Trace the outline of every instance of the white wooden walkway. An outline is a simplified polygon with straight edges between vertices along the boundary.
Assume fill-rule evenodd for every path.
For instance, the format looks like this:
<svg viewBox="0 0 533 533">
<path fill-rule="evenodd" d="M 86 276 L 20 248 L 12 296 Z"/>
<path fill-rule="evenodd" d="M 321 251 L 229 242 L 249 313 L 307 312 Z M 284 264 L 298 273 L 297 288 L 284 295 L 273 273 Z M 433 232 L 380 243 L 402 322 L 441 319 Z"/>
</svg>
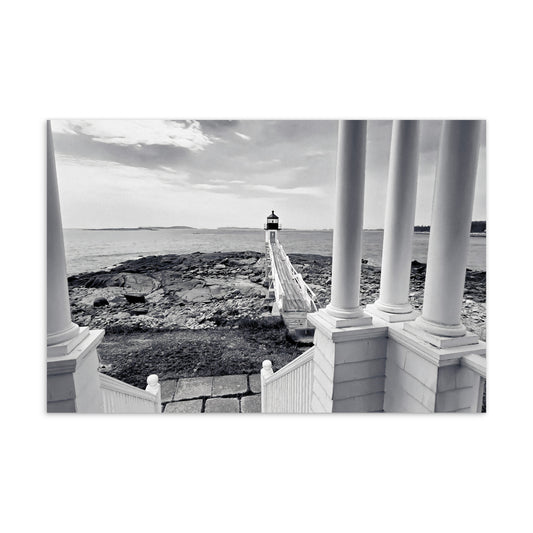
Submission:
<svg viewBox="0 0 533 533">
<path fill-rule="evenodd" d="M 270 241 L 270 247 L 274 264 L 273 275 L 277 276 L 283 292 L 283 312 L 311 312 L 315 311 L 309 297 L 305 297 L 302 291 L 301 283 L 307 288 L 301 277 L 299 281 L 287 255 L 282 250 L 277 241 Z M 275 290 L 278 286 L 278 283 L 274 283 Z M 276 293 L 276 300 L 279 300 L 279 295 Z"/>
</svg>

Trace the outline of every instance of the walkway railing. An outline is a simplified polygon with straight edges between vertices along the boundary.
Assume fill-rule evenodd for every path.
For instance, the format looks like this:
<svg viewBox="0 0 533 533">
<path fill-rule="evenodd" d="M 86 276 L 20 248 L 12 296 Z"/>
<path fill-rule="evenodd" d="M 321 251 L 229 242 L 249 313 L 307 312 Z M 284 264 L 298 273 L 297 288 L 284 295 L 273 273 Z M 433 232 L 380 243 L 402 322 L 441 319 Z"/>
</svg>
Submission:
<svg viewBox="0 0 533 533">
<path fill-rule="evenodd" d="M 274 257 L 274 253 L 271 245 L 269 242 L 269 251 L 271 263 L 272 275 L 272 280 L 277 304 L 280 311 L 284 310 L 283 309 L 283 302 L 285 294 L 281 281 L 281 277 L 277 271 L 276 264 Z"/>
<path fill-rule="evenodd" d="M 317 311 L 316 299 L 317 299 L 316 295 L 305 282 L 301 274 L 296 271 L 282 245 L 278 242 L 276 242 L 277 250 L 278 248 L 280 258 L 285 264 L 293 280 L 297 285 L 300 293 L 310 312 L 314 312 Z M 270 257 L 271 259 L 275 290 L 279 291 L 280 295 L 284 295 L 279 275 L 277 272 L 273 254 L 272 244 L 270 242 Z"/>
<path fill-rule="evenodd" d="M 157 375 L 150 375 L 147 380 L 148 384 L 145 391 L 104 374 L 99 374 L 105 413 L 119 413 L 124 414 L 161 413 L 161 399 L 160 386 Z"/>
<path fill-rule="evenodd" d="M 473 393 L 474 395 L 472 405 L 472 412 L 476 412 L 478 413 L 482 411 L 483 397 L 486 384 L 486 358 L 477 354 L 469 354 L 461 358 L 461 365 L 473 371 L 474 375 Z"/>
<path fill-rule="evenodd" d="M 272 370 L 272 363 L 268 360 L 264 360 L 261 372 L 261 413 L 310 413 L 311 407 L 313 376 L 313 368 L 314 346 L 275 373 Z"/>
</svg>

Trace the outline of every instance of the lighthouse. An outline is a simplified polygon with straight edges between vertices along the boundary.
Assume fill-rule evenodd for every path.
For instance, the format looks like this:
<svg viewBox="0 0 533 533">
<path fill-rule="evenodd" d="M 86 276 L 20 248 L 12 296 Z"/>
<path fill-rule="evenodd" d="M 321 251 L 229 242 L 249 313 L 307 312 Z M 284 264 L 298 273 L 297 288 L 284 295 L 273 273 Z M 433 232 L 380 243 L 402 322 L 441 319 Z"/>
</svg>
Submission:
<svg viewBox="0 0 533 533">
<path fill-rule="evenodd" d="M 265 243 L 272 242 L 277 242 L 277 232 L 282 229 L 279 223 L 279 217 L 275 214 L 273 210 L 267 217 L 267 222 L 264 227 L 265 231 Z"/>
</svg>

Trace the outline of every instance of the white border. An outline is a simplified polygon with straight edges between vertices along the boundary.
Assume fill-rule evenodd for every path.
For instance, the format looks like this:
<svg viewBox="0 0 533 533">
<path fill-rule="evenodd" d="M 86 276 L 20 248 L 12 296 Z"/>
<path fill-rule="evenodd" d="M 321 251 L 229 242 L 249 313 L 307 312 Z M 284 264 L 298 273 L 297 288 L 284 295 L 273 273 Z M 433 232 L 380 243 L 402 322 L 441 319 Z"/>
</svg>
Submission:
<svg viewBox="0 0 533 533">
<path fill-rule="evenodd" d="M 522 3 L 458 2 L 287 2 L 94 2 L 87 4 L 52 1 L 11 4 L 4 9 L 3 60 L 2 203 L 4 292 L 2 302 L 5 415 L 3 435 L 7 518 L 20 531 L 44 525 L 52 531 L 234 531 L 245 528 L 255 531 L 409 531 L 483 531 L 489 528 L 519 531 L 530 522 L 528 494 L 532 471 L 530 421 L 531 348 L 522 322 L 531 293 L 529 251 L 531 188 L 531 136 L 530 19 Z M 44 120 L 51 117 L 295 118 L 487 118 L 489 254 L 488 416 L 439 416 L 209 417 L 44 417 Z"/>
</svg>

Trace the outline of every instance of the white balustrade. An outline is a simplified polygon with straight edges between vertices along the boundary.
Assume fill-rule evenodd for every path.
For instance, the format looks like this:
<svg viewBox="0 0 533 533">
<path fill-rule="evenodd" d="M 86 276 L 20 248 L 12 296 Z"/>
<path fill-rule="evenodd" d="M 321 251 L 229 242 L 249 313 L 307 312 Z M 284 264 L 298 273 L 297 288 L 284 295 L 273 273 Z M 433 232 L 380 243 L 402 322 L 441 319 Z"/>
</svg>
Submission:
<svg viewBox="0 0 533 533">
<path fill-rule="evenodd" d="M 105 413 L 137 414 L 148 413 L 161 413 L 161 403 L 160 386 L 156 375 L 151 375 L 148 379 L 150 380 L 146 391 L 128 384 L 104 374 L 99 375 Z M 152 390 L 158 391 L 153 394 Z"/>
<path fill-rule="evenodd" d="M 270 360 L 264 360 L 262 366 L 260 374 L 261 380 L 261 392 L 262 390 L 261 399 L 261 410 L 262 414 L 267 412 L 266 407 L 266 399 L 267 395 L 265 394 L 266 390 L 265 384 L 267 379 L 273 375 L 272 364 Z"/>
<path fill-rule="evenodd" d="M 313 366 L 314 346 L 274 374 L 272 370 L 272 363 L 268 360 L 264 360 L 261 372 L 261 403 L 262 413 L 309 413 L 311 408 L 313 377 Z"/>
<path fill-rule="evenodd" d="M 161 412 L 161 386 L 158 380 L 158 376 L 155 373 L 147 377 L 147 385 L 145 389 L 146 391 L 151 393 L 156 396 L 156 400 L 159 406 L 159 412 Z"/>
</svg>

